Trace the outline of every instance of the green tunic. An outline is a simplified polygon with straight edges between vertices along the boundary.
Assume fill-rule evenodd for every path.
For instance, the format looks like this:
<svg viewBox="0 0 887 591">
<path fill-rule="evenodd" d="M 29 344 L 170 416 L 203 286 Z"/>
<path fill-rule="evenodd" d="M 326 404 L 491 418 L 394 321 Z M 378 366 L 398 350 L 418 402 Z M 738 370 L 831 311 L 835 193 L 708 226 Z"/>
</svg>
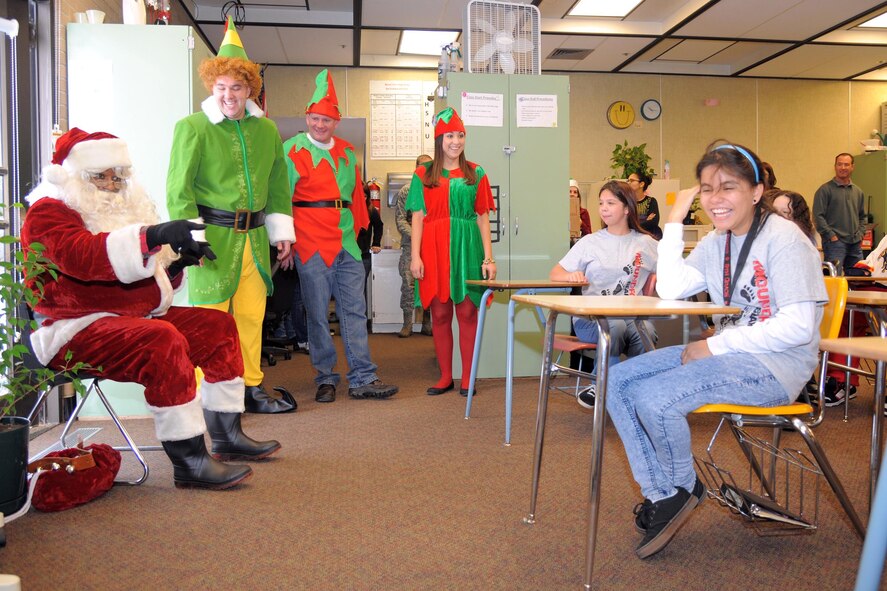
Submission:
<svg viewBox="0 0 887 591">
<path fill-rule="evenodd" d="M 203 105 L 203 111 L 184 118 L 176 123 L 167 184 L 167 204 L 171 219 L 191 219 L 199 217 L 197 204 L 233 212 L 238 209 L 263 210 L 268 214 L 283 214 L 291 220 L 292 211 L 286 165 L 280 136 L 275 123 L 262 116 L 262 112 L 251 103 L 246 116 L 240 120 L 218 119 L 219 112 L 211 96 Z M 246 239 L 249 235 L 254 261 L 270 295 L 273 289 L 271 278 L 269 232 L 265 225 L 239 234 L 231 229 L 207 224 L 206 236 L 218 258 L 214 261 L 204 260 L 203 266 L 188 267 L 189 296 L 191 304 L 215 304 L 229 299 L 238 287 Z"/>
</svg>

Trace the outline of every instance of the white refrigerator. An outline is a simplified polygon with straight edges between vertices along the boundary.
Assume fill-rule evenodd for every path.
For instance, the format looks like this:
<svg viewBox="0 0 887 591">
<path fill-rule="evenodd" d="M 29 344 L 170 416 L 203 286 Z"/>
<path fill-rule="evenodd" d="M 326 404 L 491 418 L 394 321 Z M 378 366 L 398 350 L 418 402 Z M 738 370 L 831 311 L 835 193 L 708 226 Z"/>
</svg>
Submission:
<svg viewBox="0 0 887 591">
<path fill-rule="evenodd" d="M 213 55 L 201 38 L 188 26 L 93 24 L 67 24 L 68 119 L 70 128 L 78 127 L 88 132 L 105 131 L 124 139 L 128 144 L 134 167 L 134 175 L 145 187 L 157 205 L 161 218 L 168 219 L 165 190 L 174 126 L 177 121 L 195 111 L 208 94 L 197 76 L 197 68 L 204 59 Z M 149 415 L 140 385 L 103 382 L 103 388 L 120 416 Z M 101 404 L 91 398 L 80 416 L 93 416 L 105 414 Z M 177 295 L 176 304 L 185 305 L 186 299 L 184 290 Z"/>
</svg>

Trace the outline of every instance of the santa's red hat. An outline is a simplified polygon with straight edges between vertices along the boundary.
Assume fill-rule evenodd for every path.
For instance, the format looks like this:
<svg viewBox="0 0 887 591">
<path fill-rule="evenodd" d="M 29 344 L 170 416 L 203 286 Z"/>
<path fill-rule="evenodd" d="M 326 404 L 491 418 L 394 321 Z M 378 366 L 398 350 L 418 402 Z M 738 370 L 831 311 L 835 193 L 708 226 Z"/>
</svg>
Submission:
<svg viewBox="0 0 887 591">
<path fill-rule="evenodd" d="M 126 143 L 112 134 L 101 132 L 88 133 L 75 127 L 61 136 L 56 143 L 51 165 L 44 170 L 44 179 L 58 185 L 62 185 L 70 174 L 86 171 L 98 172 L 119 167 L 131 167 L 132 164 Z"/>
</svg>

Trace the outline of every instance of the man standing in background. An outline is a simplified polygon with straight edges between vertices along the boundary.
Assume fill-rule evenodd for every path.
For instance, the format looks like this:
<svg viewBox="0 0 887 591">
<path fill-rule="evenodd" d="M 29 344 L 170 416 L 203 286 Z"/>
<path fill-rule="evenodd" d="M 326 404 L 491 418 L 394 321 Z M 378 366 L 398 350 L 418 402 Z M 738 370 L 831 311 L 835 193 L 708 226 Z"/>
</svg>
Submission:
<svg viewBox="0 0 887 591">
<path fill-rule="evenodd" d="M 395 212 L 396 225 L 401 237 L 401 255 L 399 261 L 399 271 L 402 281 L 400 306 L 403 312 L 404 323 L 398 337 L 405 338 L 411 336 L 414 315 L 415 303 L 414 294 L 415 280 L 410 270 L 411 258 L 412 212 L 407 210 L 405 206 L 411 184 L 407 183 L 398 192 L 396 197 Z M 422 335 L 432 335 L 430 309 L 423 310 Z M 416 167 L 424 163 L 430 162 L 432 158 L 426 154 L 421 154 L 416 161 Z"/>
<path fill-rule="evenodd" d="M 323 69 L 315 79 L 316 89 L 306 108 L 307 130 L 284 142 L 296 238 L 295 255 L 286 265 L 294 263 L 299 273 L 308 321 L 309 354 L 317 374 L 314 381 L 318 387 L 315 400 L 322 403 L 334 402 L 340 376 L 335 370 L 337 354 L 329 329 L 329 302 L 334 297 L 348 364 L 349 395 L 353 398 L 387 398 L 399 391 L 396 386 L 383 384 L 376 374 L 377 367 L 370 358 L 368 342 L 366 306 L 363 287 L 366 279 L 356 232 L 367 227 L 369 220 L 364 193 L 353 145 L 333 135 L 341 118 L 335 88 L 327 69 Z"/>
<path fill-rule="evenodd" d="M 277 247 L 277 260 L 287 259 L 294 239 L 286 167 L 278 130 L 254 101 L 262 87 L 258 65 L 249 61 L 229 16 L 227 31 L 217 56 L 201 63 L 199 74 L 206 88 L 213 94 L 201 103 L 201 111 L 179 121 L 175 127 L 167 185 L 167 206 L 172 219 L 201 219 L 206 225 L 206 239 L 212 243 L 218 259 L 188 269 L 189 300 L 194 305 L 233 313 L 239 336 L 244 364 L 245 404 L 247 412 L 277 413 L 295 410 L 295 402 L 286 390 L 278 387 L 282 400 L 271 396 L 262 387 L 263 373 L 260 367 L 263 323 L 267 296 L 273 291 L 269 243 Z"/>
<path fill-rule="evenodd" d="M 814 219 L 817 230 L 821 235 L 824 260 L 837 262 L 842 265 L 844 270 L 851 268 L 863 258 L 861 247 L 861 242 L 865 229 L 866 218 L 863 191 L 851 182 L 851 175 L 854 169 L 854 157 L 848 153 L 841 153 L 834 160 L 835 177 L 821 186 L 815 193 L 813 208 Z"/>
</svg>

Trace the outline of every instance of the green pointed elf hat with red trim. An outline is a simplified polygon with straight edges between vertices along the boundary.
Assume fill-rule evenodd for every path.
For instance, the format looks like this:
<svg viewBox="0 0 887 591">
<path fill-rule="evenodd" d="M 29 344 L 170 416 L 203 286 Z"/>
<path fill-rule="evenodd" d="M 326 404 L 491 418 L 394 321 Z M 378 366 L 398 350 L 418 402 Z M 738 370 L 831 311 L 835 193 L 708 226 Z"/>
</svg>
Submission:
<svg viewBox="0 0 887 591">
<path fill-rule="evenodd" d="M 313 95 L 306 108 L 306 114 L 319 114 L 337 120 L 341 120 L 341 115 L 338 105 L 338 100 L 332 78 L 327 68 L 317 74 L 315 81 L 316 88 Z"/>
<path fill-rule="evenodd" d="M 238 34 L 231 16 L 228 16 L 227 22 L 226 31 L 218 52 L 218 57 L 239 58 L 246 61 L 250 61 L 246 53 L 241 40 Z"/>
<path fill-rule="evenodd" d="M 435 138 L 449 132 L 460 132 L 465 133 L 465 128 L 463 123 L 457 112 L 451 107 L 447 107 L 438 113 L 434 118 L 435 124 L 435 130 L 434 134 Z"/>
</svg>

